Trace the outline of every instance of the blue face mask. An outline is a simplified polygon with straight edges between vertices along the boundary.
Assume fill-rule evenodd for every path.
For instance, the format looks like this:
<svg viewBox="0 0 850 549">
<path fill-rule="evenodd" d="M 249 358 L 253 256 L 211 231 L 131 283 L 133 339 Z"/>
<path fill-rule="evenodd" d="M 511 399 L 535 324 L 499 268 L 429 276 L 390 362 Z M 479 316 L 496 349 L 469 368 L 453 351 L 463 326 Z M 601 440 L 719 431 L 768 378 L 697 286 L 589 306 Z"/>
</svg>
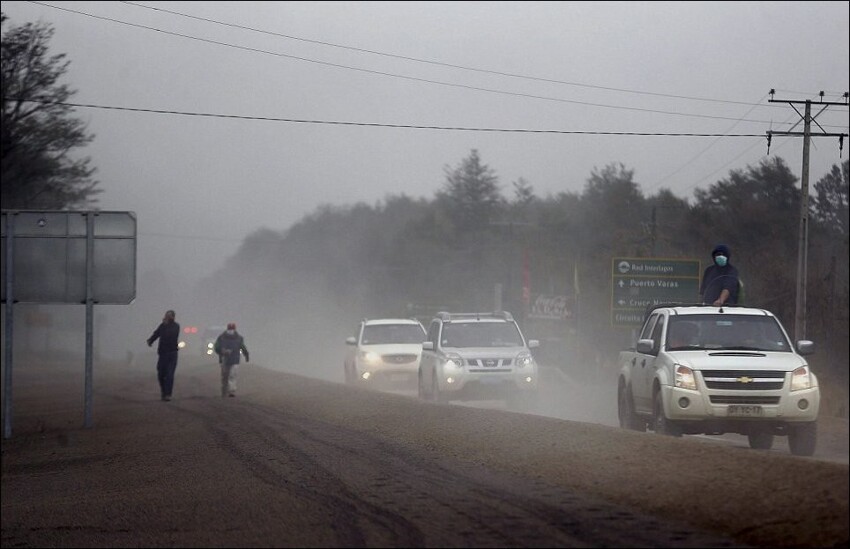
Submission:
<svg viewBox="0 0 850 549">
<path fill-rule="evenodd" d="M 727 262 L 727 257 L 722 255 L 718 255 L 713 259 L 715 259 L 715 263 L 720 267 L 722 267 L 726 266 Z"/>
</svg>

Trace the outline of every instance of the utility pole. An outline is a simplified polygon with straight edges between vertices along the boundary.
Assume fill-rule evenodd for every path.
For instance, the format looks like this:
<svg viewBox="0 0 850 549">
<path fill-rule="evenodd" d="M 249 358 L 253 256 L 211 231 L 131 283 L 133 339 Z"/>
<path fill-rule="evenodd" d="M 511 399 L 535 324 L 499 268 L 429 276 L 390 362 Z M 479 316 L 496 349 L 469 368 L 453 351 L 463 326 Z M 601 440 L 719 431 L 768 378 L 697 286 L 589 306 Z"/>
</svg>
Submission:
<svg viewBox="0 0 850 549">
<path fill-rule="evenodd" d="M 771 141 L 773 135 L 803 136 L 803 149 L 801 183 L 801 201 L 798 252 L 797 279 L 797 286 L 794 340 L 798 341 L 806 338 L 806 304 L 807 270 L 808 221 L 809 205 L 808 197 L 809 179 L 809 157 L 811 133 L 811 126 L 813 122 L 821 129 L 822 133 L 816 133 L 820 137 L 839 137 L 839 157 L 843 149 L 843 141 L 847 134 L 839 133 L 828 133 L 817 122 L 816 118 L 830 106 L 848 106 L 848 91 L 843 94 L 844 102 L 823 102 L 824 92 L 819 93 L 820 99 L 813 104 L 823 107 L 815 116 L 811 115 L 812 100 L 774 100 L 775 89 L 771 89 L 769 102 L 784 102 L 789 104 L 800 116 L 803 122 L 803 132 L 785 131 L 767 131 L 768 141 L 768 155 Z M 793 105 L 805 104 L 804 115 Z M 799 125 L 799 120 L 791 129 Z"/>
</svg>

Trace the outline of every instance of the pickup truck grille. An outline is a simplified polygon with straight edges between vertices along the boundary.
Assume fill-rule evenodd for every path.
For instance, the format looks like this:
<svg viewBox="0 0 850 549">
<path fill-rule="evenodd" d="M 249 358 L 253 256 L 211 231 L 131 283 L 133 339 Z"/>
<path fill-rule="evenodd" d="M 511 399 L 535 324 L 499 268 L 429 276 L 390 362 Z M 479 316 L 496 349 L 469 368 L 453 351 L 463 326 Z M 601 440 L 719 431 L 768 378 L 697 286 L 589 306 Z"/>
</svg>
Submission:
<svg viewBox="0 0 850 549">
<path fill-rule="evenodd" d="M 745 395 L 741 396 L 735 395 L 713 395 L 709 397 L 712 404 L 743 404 L 766 405 L 778 405 L 780 401 L 780 396 L 765 396 Z"/>
<path fill-rule="evenodd" d="M 706 385 L 709 389 L 732 390 L 751 390 L 755 391 L 772 390 L 779 390 L 783 388 L 786 372 L 780 371 L 716 370 L 701 372 Z"/>
</svg>

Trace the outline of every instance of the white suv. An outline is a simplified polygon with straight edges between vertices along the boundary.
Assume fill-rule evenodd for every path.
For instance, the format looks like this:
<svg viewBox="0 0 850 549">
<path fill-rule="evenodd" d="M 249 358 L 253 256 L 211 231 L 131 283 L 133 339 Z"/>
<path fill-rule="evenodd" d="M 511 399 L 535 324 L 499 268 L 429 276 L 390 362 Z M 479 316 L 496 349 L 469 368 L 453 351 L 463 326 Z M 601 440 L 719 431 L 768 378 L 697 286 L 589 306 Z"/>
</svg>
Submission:
<svg viewBox="0 0 850 549">
<path fill-rule="evenodd" d="M 422 346 L 425 336 L 425 331 L 419 320 L 399 318 L 363 319 L 359 324 L 355 335 L 347 338 L 346 343 L 349 348 L 344 360 L 345 380 L 347 384 L 365 384 L 379 388 L 402 389 L 415 389 Z"/>
<path fill-rule="evenodd" d="M 511 314 L 507 312 L 481 313 L 457 313 L 439 312 L 431 322 L 423 348 L 419 370 L 418 389 L 420 398 L 436 401 L 505 399 L 509 407 L 526 411 L 535 405 L 538 380 L 538 367 L 529 349 L 540 346 L 537 340 L 526 340 Z"/>
</svg>

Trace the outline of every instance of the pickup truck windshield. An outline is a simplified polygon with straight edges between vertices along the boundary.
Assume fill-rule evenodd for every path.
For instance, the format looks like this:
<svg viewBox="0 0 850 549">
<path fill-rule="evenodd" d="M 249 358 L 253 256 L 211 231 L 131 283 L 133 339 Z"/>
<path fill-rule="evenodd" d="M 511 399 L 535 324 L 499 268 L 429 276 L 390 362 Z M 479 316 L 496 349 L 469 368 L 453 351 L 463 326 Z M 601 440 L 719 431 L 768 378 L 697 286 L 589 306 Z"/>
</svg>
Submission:
<svg viewBox="0 0 850 549">
<path fill-rule="evenodd" d="M 766 316 L 724 314 L 722 315 L 670 315 L 666 339 L 666 350 L 696 350 L 700 349 L 717 350 L 744 350 L 782 352 L 791 352 L 792 347 L 774 317 Z"/>
</svg>

